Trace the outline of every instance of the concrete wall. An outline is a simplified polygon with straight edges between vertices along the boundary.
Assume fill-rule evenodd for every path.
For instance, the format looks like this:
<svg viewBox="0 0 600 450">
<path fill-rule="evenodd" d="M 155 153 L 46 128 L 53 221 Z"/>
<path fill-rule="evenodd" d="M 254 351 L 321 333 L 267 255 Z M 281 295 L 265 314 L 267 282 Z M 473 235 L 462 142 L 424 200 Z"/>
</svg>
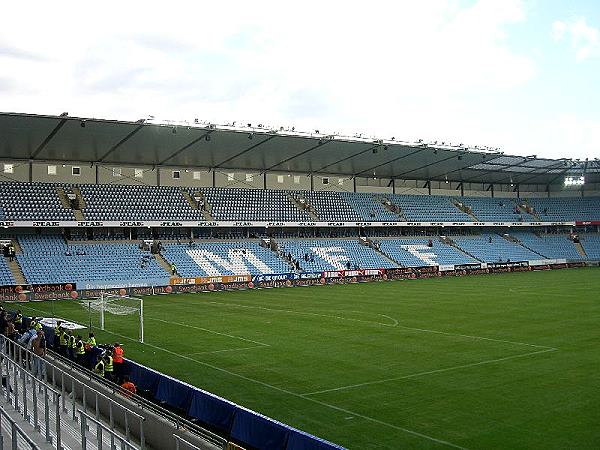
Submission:
<svg viewBox="0 0 600 450">
<path fill-rule="evenodd" d="M 280 172 L 268 173 L 265 177 L 256 171 L 233 171 L 221 170 L 213 173 L 207 169 L 196 169 L 173 167 L 154 168 L 150 166 L 138 167 L 136 177 L 136 167 L 120 167 L 120 175 L 116 176 L 112 166 L 103 165 L 47 163 L 33 163 L 30 174 L 29 162 L 18 161 L 10 162 L 0 162 L 0 182 L 27 182 L 31 179 L 36 182 L 93 184 L 97 182 L 101 184 L 148 185 L 205 187 L 213 186 L 227 188 L 263 189 L 266 183 L 266 189 L 295 190 L 311 190 L 311 177 L 307 174 Z M 397 180 L 356 177 L 333 175 L 314 175 L 312 186 L 315 191 L 359 192 L 372 193 L 393 193 L 408 195 L 430 195 L 425 180 Z M 600 182 L 579 187 L 566 187 L 561 184 L 551 186 L 549 194 L 545 185 L 519 185 L 521 198 L 564 197 L 600 197 Z M 431 194 L 456 197 L 461 195 L 458 182 L 431 181 Z M 487 190 L 489 184 L 479 183 L 464 183 L 463 187 L 465 196 L 491 197 L 491 190 Z M 515 198 L 518 194 L 510 184 L 496 184 L 494 188 L 494 196 L 501 198 Z M 5 164 L 13 164 L 13 173 L 4 173 Z M 51 176 L 48 172 L 48 165 L 56 167 L 56 174 Z M 79 167 L 80 175 L 73 175 L 73 167 Z M 173 176 L 174 171 L 179 171 L 179 179 Z M 323 183 L 326 178 L 328 183 Z"/>
</svg>

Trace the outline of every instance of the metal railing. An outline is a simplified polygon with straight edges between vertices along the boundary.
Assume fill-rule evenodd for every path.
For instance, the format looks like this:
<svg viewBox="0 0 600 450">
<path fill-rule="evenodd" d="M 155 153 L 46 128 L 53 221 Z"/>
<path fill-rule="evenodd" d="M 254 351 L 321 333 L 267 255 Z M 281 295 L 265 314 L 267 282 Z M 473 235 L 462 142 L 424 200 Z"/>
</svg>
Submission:
<svg viewBox="0 0 600 450">
<path fill-rule="evenodd" d="M 81 408 L 87 413 L 88 409 L 93 409 L 95 421 L 101 421 L 100 408 L 100 401 L 104 401 L 108 406 L 108 414 L 109 428 L 111 432 L 111 444 L 116 436 L 115 421 L 115 413 L 119 411 L 122 416 L 126 443 L 132 441 L 131 424 L 138 421 L 139 429 L 140 450 L 145 450 L 144 424 L 145 418 L 141 415 L 114 400 L 109 396 L 87 385 L 47 358 L 42 358 L 41 371 L 40 377 L 44 378 L 46 382 L 35 379 L 34 375 L 30 373 L 30 377 L 36 380 L 32 383 L 39 383 L 57 396 L 56 406 L 57 438 L 58 444 L 60 444 L 60 411 L 69 412 L 74 421 L 78 421 L 77 409 Z M 39 357 L 15 342 L 0 336 L 0 353 L 9 364 L 16 368 L 33 367 Z M 18 405 L 18 386 L 14 388 L 15 409 Z M 60 386 L 60 392 L 50 386 L 50 382 L 53 386 Z M 70 399 L 70 407 L 67 409 L 67 399 Z M 46 426 L 47 441 L 49 430 Z M 34 409 L 34 422 L 36 413 L 37 409 Z M 45 411 L 49 410 L 45 406 Z M 7 391 L 7 400 L 9 395 Z"/>
<path fill-rule="evenodd" d="M 20 413 L 27 422 L 33 421 L 34 428 L 40 432 L 42 423 L 44 424 L 45 437 L 46 441 L 53 444 L 58 449 L 62 449 L 61 439 L 60 404 L 61 393 L 42 380 L 39 379 L 27 369 L 37 362 L 29 357 L 19 362 L 13 359 L 2 346 L 0 353 L 2 360 L 0 365 L 5 367 L 6 386 L 2 386 L 2 396 L 6 398 L 6 403 L 12 405 L 14 409 Z M 50 411 L 52 406 L 55 414 L 54 420 L 52 420 Z M 54 427 L 54 443 L 49 431 Z M 32 354 L 36 359 L 38 357 Z"/>
<path fill-rule="evenodd" d="M 227 439 L 198 425 L 193 422 L 182 417 L 141 396 L 126 390 L 104 378 L 100 377 L 93 372 L 86 368 L 65 357 L 54 352 L 50 352 L 54 358 L 70 368 L 72 370 L 76 370 L 87 378 L 102 384 L 114 394 L 122 395 L 137 406 L 143 410 L 147 410 L 161 417 L 174 425 L 177 430 L 183 429 L 210 443 L 226 448 L 227 444 Z"/>
<path fill-rule="evenodd" d="M 40 448 L 28 435 L 8 414 L 3 408 L 0 408 L 0 450 L 4 450 L 4 436 L 2 419 L 3 417 L 8 421 L 10 428 L 11 450 L 17 450 L 24 447 L 19 446 L 18 438 L 19 438 L 32 450 L 39 450 Z"/>
<path fill-rule="evenodd" d="M 90 423 L 96 427 L 95 439 L 97 450 L 101 450 L 104 448 L 103 433 L 109 434 L 111 441 L 109 449 L 134 450 L 139 450 L 139 447 L 135 446 L 120 436 L 100 421 L 80 409 L 78 411 L 81 430 L 81 438 L 82 450 L 87 450 L 87 444 L 89 439 L 87 433 Z"/>
<path fill-rule="evenodd" d="M 174 434 L 173 437 L 175 441 L 175 450 L 187 449 L 194 450 L 202 450 L 201 448 L 191 443 L 183 438 L 179 436 Z"/>
</svg>

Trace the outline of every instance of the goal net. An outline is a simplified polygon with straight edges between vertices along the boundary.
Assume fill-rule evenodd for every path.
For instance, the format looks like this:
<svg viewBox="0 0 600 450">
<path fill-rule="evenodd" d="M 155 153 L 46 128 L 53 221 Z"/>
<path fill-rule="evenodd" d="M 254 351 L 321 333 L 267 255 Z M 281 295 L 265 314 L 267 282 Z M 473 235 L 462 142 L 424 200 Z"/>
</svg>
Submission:
<svg viewBox="0 0 600 450">
<path fill-rule="evenodd" d="M 112 333 L 118 336 L 134 339 L 135 334 L 139 342 L 144 342 L 143 307 L 143 299 L 135 297 L 114 295 L 101 293 L 101 297 L 81 300 L 80 304 L 88 310 L 90 332 L 95 327 Z"/>
</svg>

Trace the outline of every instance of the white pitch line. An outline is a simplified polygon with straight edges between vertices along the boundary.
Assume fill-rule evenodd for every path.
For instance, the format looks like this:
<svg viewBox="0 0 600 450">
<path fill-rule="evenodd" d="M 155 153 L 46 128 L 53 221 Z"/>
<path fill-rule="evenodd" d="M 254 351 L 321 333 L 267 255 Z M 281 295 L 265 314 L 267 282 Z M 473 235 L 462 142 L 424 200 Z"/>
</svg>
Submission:
<svg viewBox="0 0 600 450">
<path fill-rule="evenodd" d="M 270 345 L 256 345 L 258 346 L 246 347 L 237 348 L 218 350 L 210 351 L 198 352 L 190 353 L 189 356 L 201 355 L 206 354 L 210 354 L 228 352 L 247 350 L 251 349 L 262 348 L 268 347 Z"/>
<path fill-rule="evenodd" d="M 227 306 L 252 309 L 257 309 L 278 312 L 305 315 L 309 315 L 334 318 L 344 320 L 368 323 L 389 327 L 395 327 L 414 331 L 452 336 L 478 340 L 483 340 L 508 344 L 525 346 L 543 349 L 556 349 L 552 347 L 515 341 L 486 337 L 447 332 L 436 330 L 411 327 L 400 325 L 398 321 L 392 317 L 378 314 L 395 322 L 392 324 L 385 324 L 378 322 L 368 321 L 337 316 L 314 313 L 309 312 L 289 310 L 237 304 L 233 303 L 207 302 L 202 302 L 221 306 Z"/>
<path fill-rule="evenodd" d="M 254 306 L 231 303 L 226 304 L 212 301 L 214 302 L 204 302 L 201 304 L 213 304 L 219 306 L 264 310 L 269 311 L 312 316 L 332 318 L 342 320 L 365 323 L 389 327 L 394 327 L 398 326 L 398 322 L 396 319 L 380 314 L 377 315 L 384 317 L 393 321 L 393 323 L 388 324 L 380 322 L 351 318 L 340 316 L 316 313 L 311 312 L 288 310 L 274 308 L 270 308 L 258 306 Z"/>
<path fill-rule="evenodd" d="M 201 327 L 191 325 L 183 323 L 175 322 L 157 318 L 151 317 L 145 317 L 145 319 L 148 319 L 161 322 L 175 325 L 204 331 L 210 333 L 227 337 L 244 341 L 256 344 L 260 346 L 271 346 L 265 343 L 237 336 L 219 332 Z"/>
<path fill-rule="evenodd" d="M 144 343 L 143 345 L 150 347 L 195 363 L 232 376 L 293 396 L 346 414 L 361 418 L 368 421 L 390 428 L 443 445 L 460 450 L 468 450 L 468 449 L 444 440 L 436 438 L 432 436 L 392 424 L 343 408 L 324 402 L 275 386 L 269 384 L 228 370 L 209 363 L 203 362 L 158 346 L 152 344 Z M 135 339 L 110 331 L 106 331 L 109 333 L 138 343 Z"/>
<path fill-rule="evenodd" d="M 366 386 L 385 383 L 389 382 L 415 378 L 427 375 L 442 373 L 460 369 L 473 367 L 500 362 L 550 352 L 558 350 L 553 348 L 543 349 L 543 350 L 505 357 L 466 364 L 445 368 L 422 372 L 396 377 L 344 386 L 334 388 L 311 392 L 301 394 L 301 395 L 308 396 L 325 393 L 334 392 Z"/>
</svg>

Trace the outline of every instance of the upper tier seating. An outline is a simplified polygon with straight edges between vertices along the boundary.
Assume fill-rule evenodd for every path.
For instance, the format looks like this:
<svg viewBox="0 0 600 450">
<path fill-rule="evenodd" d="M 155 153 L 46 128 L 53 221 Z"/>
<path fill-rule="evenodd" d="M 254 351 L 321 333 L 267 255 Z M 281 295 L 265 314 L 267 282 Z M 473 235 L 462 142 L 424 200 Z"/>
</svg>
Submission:
<svg viewBox="0 0 600 450">
<path fill-rule="evenodd" d="M 331 270 L 344 270 L 348 268 L 347 263 L 350 262 L 351 269 L 357 266 L 363 269 L 386 268 L 396 267 L 396 265 L 369 247 L 363 245 L 357 240 L 326 239 L 318 240 L 293 240 L 283 239 L 278 241 L 280 250 L 286 255 L 290 253 L 293 259 L 298 261 L 301 269 L 307 272 L 315 272 Z M 309 256 L 307 262 L 305 258 L 305 254 Z"/>
<path fill-rule="evenodd" d="M 398 221 L 399 217 L 395 214 L 384 207 L 372 194 L 366 193 L 354 193 L 344 192 L 340 194 L 347 204 L 351 206 L 360 216 L 362 221 Z"/>
<path fill-rule="evenodd" d="M 111 220 L 118 221 L 123 220 L 127 221 L 140 220 L 167 220 L 195 221 L 204 220 L 202 211 L 193 209 L 184 196 L 181 188 L 175 187 L 108 185 L 82 185 L 80 189 L 86 206 L 82 211 L 87 220 Z"/>
<path fill-rule="evenodd" d="M 451 201 L 450 197 L 418 195 L 386 195 L 388 199 L 401 208 L 403 214 L 409 222 L 430 222 L 434 221 L 449 222 L 472 222 L 473 218 L 467 214 L 459 210 Z"/>
<path fill-rule="evenodd" d="M 496 234 L 482 234 L 481 236 L 463 237 L 454 237 L 453 240 L 459 247 L 483 262 L 495 263 L 496 262 L 518 261 L 539 260 L 541 256 L 529 250 L 517 243 L 509 241 Z"/>
<path fill-rule="evenodd" d="M 292 270 L 289 265 L 270 250 L 259 245 L 258 241 L 238 241 L 236 242 L 194 242 L 192 246 L 187 243 L 166 243 L 162 252 L 163 256 L 171 263 L 176 263 L 177 273 L 183 277 L 192 277 L 251 274 L 255 275 L 263 273 L 288 273 Z"/>
<path fill-rule="evenodd" d="M 47 220 L 70 221 L 76 220 L 72 210 L 63 207 L 57 192 L 57 185 L 44 183 L 0 183 L 0 208 L 3 212 L 4 219 L 18 221 L 22 220 L 27 221 Z"/>
<path fill-rule="evenodd" d="M 227 188 L 192 188 L 137 185 L 79 185 L 84 205 L 82 212 L 85 220 L 134 221 L 138 220 L 175 221 L 205 221 L 204 212 L 194 208 L 186 198 L 185 193 L 203 192 L 214 220 L 227 221 L 305 222 L 315 220 L 312 215 L 298 207 L 290 198 L 305 198 L 317 216 L 318 220 L 327 222 L 398 221 L 398 217 L 383 206 L 374 194 L 342 192 L 320 192 Z M 600 197 L 549 198 L 538 198 L 523 200 L 503 198 L 477 197 L 452 197 L 417 195 L 383 195 L 399 207 L 408 222 L 471 222 L 475 219 L 455 206 L 453 200 L 459 201 L 470 208 L 479 221 L 491 222 L 570 221 L 587 221 L 600 220 Z M 39 183 L 12 183 L 0 183 L 0 220 L 50 220 L 71 221 L 76 219 L 73 211 L 63 206 L 57 191 L 58 187 L 70 188 L 78 185 Z M 515 205 L 525 203 L 535 209 L 534 215 L 523 212 L 515 213 Z"/>
<path fill-rule="evenodd" d="M 542 221 L 570 221 L 574 220 L 583 221 L 595 221 L 600 220 L 600 197 L 574 197 L 570 198 L 532 198 L 526 200 L 527 204 L 533 207 Z"/>
<path fill-rule="evenodd" d="M 438 265 L 456 265 L 463 264 L 478 263 L 478 261 L 468 256 L 451 246 L 443 243 L 432 237 L 432 247 L 428 247 L 428 243 L 429 239 L 385 239 L 380 241 L 380 250 L 403 266 L 408 267 L 418 267 Z"/>
<path fill-rule="evenodd" d="M 49 283 L 77 283 L 79 288 L 84 287 L 86 283 L 97 283 L 128 282 L 152 279 L 163 279 L 168 283 L 168 275 L 152 255 L 147 252 L 142 252 L 137 245 L 124 243 L 114 244 L 92 244 L 68 243 L 59 235 L 23 235 L 18 238 L 24 255 L 17 255 L 17 259 L 28 282 L 36 284 Z M 142 268 L 142 259 L 147 259 L 147 264 Z"/>
<path fill-rule="evenodd" d="M 515 213 L 516 204 L 512 199 L 502 198 L 476 197 L 461 197 L 456 200 L 461 202 L 466 206 L 470 207 L 473 214 L 477 217 L 479 221 L 486 222 L 492 222 L 496 221 L 507 222 L 524 222 L 536 220 L 528 214 Z"/>
<path fill-rule="evenodd" d="M 0 286 L 9 285 L 15 285 L 16 282 L 7 264 L 6 258 L 0 255 Z"/>
<path fill-rule="evenodd" d="M 549 259 L 564 259 L 579 260 L 583 258 L 578 252 L 573 241 L 570 238 L 568 234 L 543 234 L 538 236 L 530 232 L 515 232 L 510 234 L 517 239 L 525 246 Z"/>
<path fill-rule="evenodd" d="M 207 201 L 212 207 L 211 214 L 214 220 L 229 221 L 285 221 L 300 222 L 312 220 L 308 213 L 300 209 L 292 202 L 288 191 L 265 190 L 238 188 L 206 188 L 201 190 L 204 194 Z"/>
<path fill-rule="evenodd" d="M 306 198 L 308 202 L 315 210 L 320 221 L 340 221 L 344 222 L 361 221 L 363 220 L 358 212 L 355 211 L 344 199 L 340 193 L 336 192 L 316 192 L 307 191 L 297 194 Z"/>
</svg>

